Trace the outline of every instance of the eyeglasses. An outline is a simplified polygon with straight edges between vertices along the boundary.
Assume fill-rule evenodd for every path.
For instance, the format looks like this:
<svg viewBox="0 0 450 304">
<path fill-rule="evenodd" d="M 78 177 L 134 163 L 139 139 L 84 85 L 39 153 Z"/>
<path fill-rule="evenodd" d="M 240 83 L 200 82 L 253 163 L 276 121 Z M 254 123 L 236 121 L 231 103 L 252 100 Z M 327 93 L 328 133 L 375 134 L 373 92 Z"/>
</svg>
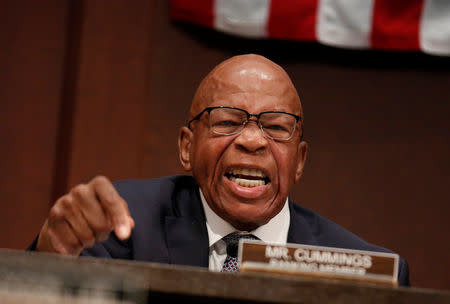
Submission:
<svg viewBox="0 0 450 304">
<path fill-rule="evenodd" d="M 251 117 L 255 117 L 258 125 L 264 135 L 272 139 L 282 141 L 287 141 L 291 139 L 297 126 L 297 122 L 301 121 L 301 117 L 290 113 L 278 111 L 268 111 L 257 114 L 252 114 L 243 109 L 224 106 L 219 106 L 217 107 L 208 107 L 203 110 L 188 122 L 188 128 L 192 130 L 191 125 L 192 122 L 200 119 L 203 113 L 207 112 L 209 115 L 209 127 L 215 134 L 224 135 L 234 135 L 241 132 L 249 121 Z"/>
</svg>

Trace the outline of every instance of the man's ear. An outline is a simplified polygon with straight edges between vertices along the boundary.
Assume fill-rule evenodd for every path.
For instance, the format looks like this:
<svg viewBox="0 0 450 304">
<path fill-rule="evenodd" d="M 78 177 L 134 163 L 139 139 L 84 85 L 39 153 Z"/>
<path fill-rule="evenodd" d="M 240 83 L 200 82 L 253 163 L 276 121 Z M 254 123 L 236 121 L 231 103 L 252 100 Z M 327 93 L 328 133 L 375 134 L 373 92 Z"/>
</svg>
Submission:
<svg viewBox="0 0 450 304">
<path fill-rule="evenodd" d="M 298 151 L 297 168 L 295 176 L 295 182 L 297 183 L 300 179 L 303 173 L 303 169 L 306 161 L 308 149 L 308 145 L 307 142 L 303 141 L 301 141 L 298 145 Z"/>
<path fill-rule="evenodd" d="M 193 139 L 193 133 L 188 127 L 184 126 L 180 129 L 180 131 L 178 141 L 179 155 L 180 161 L 185 171 L 191 171 L 192 169 L 191 159 L 190 159 L 192 143 Z"/>
</svg>

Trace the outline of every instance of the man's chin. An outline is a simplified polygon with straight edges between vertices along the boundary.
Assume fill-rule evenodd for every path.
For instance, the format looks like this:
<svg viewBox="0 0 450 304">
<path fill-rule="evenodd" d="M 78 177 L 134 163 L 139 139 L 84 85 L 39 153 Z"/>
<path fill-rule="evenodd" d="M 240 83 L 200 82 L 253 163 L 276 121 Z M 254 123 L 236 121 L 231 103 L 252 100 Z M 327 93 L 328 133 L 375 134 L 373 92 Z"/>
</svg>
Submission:
<svg viewBox="0 0 450 304">
<path fill-rule="evenodd" d="M 252 217 L 251 218 L 243 216 L 241 213 L 238 217 L 234 217 L 230 216 L 231 217 L 225 220 L 230 223 L 233 227 L 240 231 L 253 231 L 253 230 L 266 223 L 263 221 L 259 221 Z"/>
<path fill-rule="evenodd" d="M 255 202 L 254 200 L 252 204 L 242 202 L 238 202 L 235 200 L 230 201 L 222 200 L 223 208 L 225 209 L 218 210 L 217 214 L 234 227 L 239 230 L 246 231 L 251 231 L 262 225 L 266 224 L 272 217 L 270 209 L 266 209 L 270 206 L 267 206 L 265 201 L 261 201 Z"/>
</svg>

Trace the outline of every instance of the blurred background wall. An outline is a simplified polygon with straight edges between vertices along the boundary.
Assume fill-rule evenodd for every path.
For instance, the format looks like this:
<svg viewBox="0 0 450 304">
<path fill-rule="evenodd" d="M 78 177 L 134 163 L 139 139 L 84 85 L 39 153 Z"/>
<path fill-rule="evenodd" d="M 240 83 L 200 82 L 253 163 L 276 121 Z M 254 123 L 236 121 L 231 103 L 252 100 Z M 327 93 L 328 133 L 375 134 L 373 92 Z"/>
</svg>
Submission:
<svg viewBox="0 0 450 304">
<path fill-rule="evenodd" d="M 310 152 L 303 179 L 293 188 L 292 199 L 324 215 L 369 241 L 396 251 L 410 263 L 412 285 L 450 290 L 450 244 L 449 157 L 450 63 L 448 59 L 421 54 L 342 50 L 308 43 L 248 40 L 230 37 L 207 29 L 170 22 L 166 0 L 64 1 L 59 0 L 17 1 L 0 1 L 0 247 L 24 249 L 38 233 L 49 209 L 57 198 L 78 183 L 87 181 L 97 174 L 104 174 L 112 179 L 147 178 L 183 173 L 178 161 L 176 141 L 179 127 L 183 125 L 196 87 L 213 66 L 230 56 L 250 52 L 262 54 L 282 65 L 289 73 L 298 89 L 305 110 L 305 138 L 310 144 Z"/>
</svg>

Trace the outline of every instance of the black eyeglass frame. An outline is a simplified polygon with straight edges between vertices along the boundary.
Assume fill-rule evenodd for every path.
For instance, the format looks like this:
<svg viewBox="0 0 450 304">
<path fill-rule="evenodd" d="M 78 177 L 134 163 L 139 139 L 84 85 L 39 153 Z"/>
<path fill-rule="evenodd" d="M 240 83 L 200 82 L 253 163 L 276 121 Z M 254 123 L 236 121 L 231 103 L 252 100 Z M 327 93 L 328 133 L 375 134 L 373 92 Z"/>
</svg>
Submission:
<svg viewBox="0 0 450 304">
<path fill-rule="evenodd" d="M 277 139 L 273 138 L 269 135 L 264 132 L 262 126 L 259 121 L 260 116 L 266 113 L 275 113 L 286 114 L 292 116 L 296 119 L 296 125 L 300 121 L 302 133 L 300 139 L 301 141 L 303 137 L 303 124 L 300 116 L 291 113 L 280 111 L 265 111 L 258 114 L 253 114 L 243 109 L 229 106 L 216 106 L 214 107 L 207 107 L 194 117 L 188 121 L 187 126 L 191 131 L 193 130 L 191 127 L 191 123 L 196 120 L 199 120 L 203 114 L 203 113 L 207 112 L 209 115 L 212 110 L 220 108 L 225 109 L 233 109 L 238 110 L 244 112 L 247 116 L 247 118 L 243 125 L 245 127 L 251 117 L 256 117 L 258 124 L 262 131 L 264 135 L 275 140 L 283 141 L 287 141 L 291 139 L 295 131 L 295 127 L 291 136 L 287 139 Z M 243 128 L 238 132 L 234 134 L 240 133 L 243 129 Z M 227 135 L 234 135 L 233 133 Z M 225 135 L 227 134 L 222 134 Z"/>
</svg>

